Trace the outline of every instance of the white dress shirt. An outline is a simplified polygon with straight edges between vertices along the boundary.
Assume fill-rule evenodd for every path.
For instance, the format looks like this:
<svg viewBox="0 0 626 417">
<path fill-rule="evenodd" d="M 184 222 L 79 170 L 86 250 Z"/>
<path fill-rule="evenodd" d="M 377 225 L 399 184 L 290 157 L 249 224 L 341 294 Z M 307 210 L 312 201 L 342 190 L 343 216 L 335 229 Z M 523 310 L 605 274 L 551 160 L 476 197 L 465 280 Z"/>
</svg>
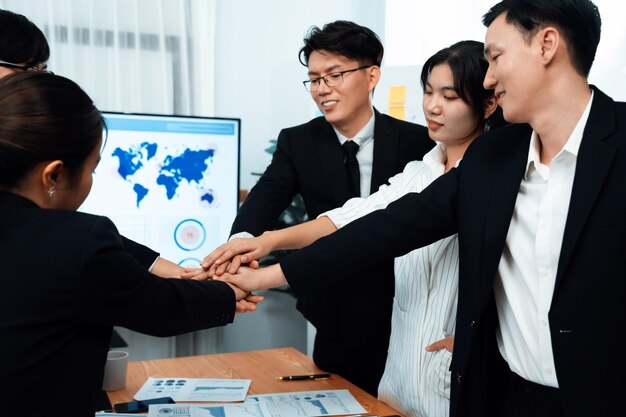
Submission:
<svg viewBox="0 0 626 417">
<path fill-rule="evenodd" d="M 361 197 L 368 197 L 371 192 L 371 181 L 373 161 L 374 137 L 375 116 L 372 111 L 372 116 L 363 128 L 352 138 L 348 138 L 340 133 L 337 129 L 333 127 L 341 145 L 343 145 L 348 139 L 353 141 L 360 146 L 359 147 L 356 157 L 359 164 L 360 178 L 360 193 Z"/>
<path fill-rule="evenodd" d="M 548 314 L 553 296 L 558 264 L 575 173 L 577 156 L 594 93 L 565 145 L 548 166 L 541 163 L 539 157 L 539 144 L 536 132 L 532 131 L 526 171 L 521 183 L 494 285 L 496 303 L 499 319 L 497 338 L 500 352 L 509 365 L 511 370 L 527 380 L 543 385 L 554 387 L 559 386 L 554 363 Z"/>
<path fill-rule="evenodd" d="M 423 349 L 428 345 L 453 333 L 455 327 L 458 285 L 458 238 L 454 235 L 395 259 L 395 295 L 393 305 L 391 337 L 385 370 L 378 388 L 379 399 L 396 408 L 409 417 L 446 417 L 449 413 L 450 381 L 449 367 L 452 354 L 444 349 L 434 353 L 427 352 Z M 387 205 L 408 193 L 421 191 L 445 171 L 445 155 L 443 145 L 438 144 L 422 160 L 408 163 L 403 172 L 391 178 L 388 185 L 384 185 L 367 199 L 353 198 L 342 207 L 322 214 L 329 217 L 337 227 L 342 227 L 354 220 Z"/>
</svg>

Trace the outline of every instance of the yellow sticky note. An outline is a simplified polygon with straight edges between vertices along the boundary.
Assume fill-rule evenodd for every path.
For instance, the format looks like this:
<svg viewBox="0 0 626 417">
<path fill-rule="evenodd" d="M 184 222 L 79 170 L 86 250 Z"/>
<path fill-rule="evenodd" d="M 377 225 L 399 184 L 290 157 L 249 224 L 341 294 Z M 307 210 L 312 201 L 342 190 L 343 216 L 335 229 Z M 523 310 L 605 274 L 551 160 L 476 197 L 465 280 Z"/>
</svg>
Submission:
<svg viewBox="0 0 626 417">
<path fill-rule="evenodd" d="M 405 104 L 406 100 L 406 86 L 389 86 L 389 91 L 388 104 L 393 105 L 401 104 Z"/>
<path fill-rule="evenodd" d="M 389 105 L 388 108 L 388 115 L 397 119 L 401 120 L 405 120 L 405 106 L 399 106 Z"/>
</svg>

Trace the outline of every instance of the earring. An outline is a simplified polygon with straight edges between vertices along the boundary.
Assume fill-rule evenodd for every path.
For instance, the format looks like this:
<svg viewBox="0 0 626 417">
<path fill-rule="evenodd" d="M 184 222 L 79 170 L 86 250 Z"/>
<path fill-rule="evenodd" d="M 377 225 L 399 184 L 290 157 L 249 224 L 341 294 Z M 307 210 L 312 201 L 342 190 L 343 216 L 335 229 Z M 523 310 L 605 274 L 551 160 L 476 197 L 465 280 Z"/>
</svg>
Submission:
<svg viewBox="0 0 626 417">
<path fill-rule="evenodd" d="M 49 188 L 48 193 L 49 197 L 52 197 L 54 194 L 56 190 L 54 186 L 53 186 Z"/>
</svg>

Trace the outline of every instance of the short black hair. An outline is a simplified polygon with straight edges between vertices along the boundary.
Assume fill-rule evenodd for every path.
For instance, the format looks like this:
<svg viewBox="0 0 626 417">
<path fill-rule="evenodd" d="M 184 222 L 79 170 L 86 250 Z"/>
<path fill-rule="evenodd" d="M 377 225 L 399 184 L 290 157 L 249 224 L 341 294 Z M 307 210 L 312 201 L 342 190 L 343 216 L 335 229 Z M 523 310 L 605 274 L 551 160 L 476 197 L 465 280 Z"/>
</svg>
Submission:
<svg viewBox="0 0 626 417">
<path fill-rule="evenodd" d="M 489 65 L 484 56 L 484 43 L 471 40 L 464 40 L 456 43 L 439 51 L 429 58 L 423 65 L 420 77 L 422 88 L 425 89 L 430 73 L 435 66 L 446 63 L 450 67 L 453 77 L 455 91 L 459 96 L 472 110 L 474 116 L 478 122 L 475 128 L 470 135 L 478 131 L 499 127 L 505 124 L 500 106 L 495 110 L 489 118 L 485 120 L 485 107 L 494 94 L 494 90 L 486 90 L 482 85 Z"/>
<path fill-rule="evenodd" d="M 487 28 L 499 16 L 503 13 L 507 13 L 506 21 L 516 26 L 522 33 L 528 43 L 537 31 L 548 26 L 554 26 L 561 31 L 561 35 L 566 39 L 572 63 L 577 72 L 586 77 L 588 76 L 594 60 L 601 33 L 601 18 L 597 7 L 591 0 L 503 0 L 491 8 L 483 17 L 483 23 Z"/>
<path fill-rule="evenodd" d="M 316 26 L 311 27 L 304 39 L 304 45 L 299 52 L 299 60 L 304 66 L 308 66 L 308 62 L 311 52 L 318 50 L 325 50 L 339 54 L 351 59 L 357 60 L 361 66 L 370 65 L 380 66 L 382 62 L 384 51 L 382 43 L 377 35 L 372 30 L 368 28 L 349 21 L 338 20 L 324 25 L 322 29 Z"/>
<path fill-rule="evenodd" d="M 24 16 L 7 10 L 0 9 L 0 59 L 12 63 L 32 66 L 44 63 L 48 61 L 50 55 L 50 51 L 48 43 L 43 33 L 37 26 Z"/>
</svg>

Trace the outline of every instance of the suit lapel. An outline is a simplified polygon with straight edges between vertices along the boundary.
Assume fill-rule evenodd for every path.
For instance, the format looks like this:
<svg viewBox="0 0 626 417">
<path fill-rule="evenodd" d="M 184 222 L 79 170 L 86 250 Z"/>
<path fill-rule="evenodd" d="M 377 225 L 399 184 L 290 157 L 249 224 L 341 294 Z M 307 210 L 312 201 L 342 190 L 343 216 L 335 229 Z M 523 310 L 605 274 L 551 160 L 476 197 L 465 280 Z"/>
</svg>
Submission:
<svg viewBox="0 0 626 417">
<path fill-rule="evenodd" d="M 491 172 L 496 178 L 493 186 L 491 200 L 486 214 L 484 260 L 484 276 L 491 278 L 483 282 L 491 288 L 503 251 L 510 224 L 512 218 L 521 181 L 527 166 L 529 144 L 532 131 L 529 126 L 525 125 L 519 129 L 517 138 L 509 137 L 500 138 L 500 140 L 515 141 L 512 151 L 512 158 L 501 161 L 501 169 Z M 490 294 L 490 291 L 486 291 L 482 294 Z"/>
<path fill-rule="evenodd" d="M 602 141 L 615 131 L 615 113 L 613 100 L 594 87 L 594 98 L 579 150 L 569 209 L 558 266 L 555 289 L 563 275 L 584 225 L 597 198 L 611 166 L 616 150 Z"/>
<path fill-rule="evenodd" d="M 372 174 L 370 188 L 371 193 L 376 192 L 380 186 L 386 183 L 396 172 L 396 168 L 398 156 L 398 133 L 382 115 L 374 108 L 375 118 L 373 159 Z"/>
<path fill-rule="evenodd" d="M 322 118 L 319 128 L 318 133 L 314 135 L 314 139 L 317 145 L 318 156 L 321 163 L 321 167 L 324 178 L 338 206 L 343 205 L 351 196 L 346 170 L 343 158 L 343 151 L 336 134 L 331 125 Z"/>
<path fill-rule="evenodd" d="M 318 153 L 326 180 L 337 202 L 341 205 L 351 197 L 346 171 L 343 159 L 343 152 L 333 128 L 329 123 L 322 119 L 319 128 L 319 134 L 315 135 L 317 144 Z M 375 118 L 373 160 L 372 173 L 370 188 L 371 193 L 377 191 L 380 186 L 384 184 L 395 174 L 398 157 L 398 144 L 399 140 L 398 133 L 378 111 L 374 109 Z"/>
</svg>

